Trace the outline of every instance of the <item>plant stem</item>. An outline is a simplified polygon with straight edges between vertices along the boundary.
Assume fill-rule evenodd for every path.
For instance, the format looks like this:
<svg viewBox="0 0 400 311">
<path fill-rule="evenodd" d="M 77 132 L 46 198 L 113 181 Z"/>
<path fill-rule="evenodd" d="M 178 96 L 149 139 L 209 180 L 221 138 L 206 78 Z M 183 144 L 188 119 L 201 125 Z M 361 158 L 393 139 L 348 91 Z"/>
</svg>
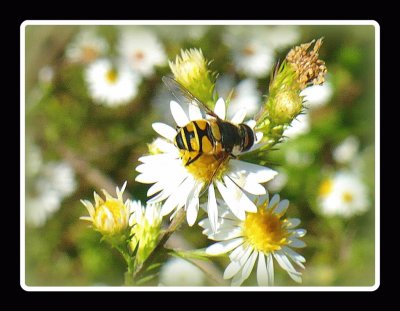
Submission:
<svg viewBox="0 0 400 311">
<path fill-rule="evenodd" d="M 165 231 L 160 234 L 159 240 L 156 246 L 146 259 L 141 265 L 137 266 L 133 274 L 133 280 L 139 279 L 146 271 L 156 257 L 159 251 L 164 245 L 168 240 L 173 233 L 178 229 L 183 222 L 185 218 L 185 213 L 184 209 L 180 209 L 177 213 L 169 226 Z"/>
</svg>

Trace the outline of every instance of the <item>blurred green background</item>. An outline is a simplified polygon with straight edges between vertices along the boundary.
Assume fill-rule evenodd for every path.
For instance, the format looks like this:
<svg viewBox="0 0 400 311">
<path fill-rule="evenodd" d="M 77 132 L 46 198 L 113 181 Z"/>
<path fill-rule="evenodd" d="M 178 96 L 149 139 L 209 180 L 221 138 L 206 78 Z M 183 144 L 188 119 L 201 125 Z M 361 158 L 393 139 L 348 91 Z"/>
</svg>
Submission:
<svg viewBox="0 0 400 311">
<path fill-rule="evenodd" d="M 129 27 L 134 32 L 139 28 L 149 30 L 163 47 L 167 59 L 174 60 L 182 48 L 201 48 L 207 60 L 213 60 L 210 67 L 226 85 L 219 89 L 236 87 L 243 80 L 251 78 L 255 86 L 252 94 L 266 95 L 272 66 L 264 73 L 253 74 L 240 66 L 240 43 L 234 41 L 252 28 L 267 35 L 266 43 L 274 64 L 294 46 L 324 36 L 324 43 L 320 51 L 320 58 L 325 60 L 328 70 L 329 94 L 323 98 L 323 102 L 305 110 L 309 117 L 307 129 L 293 135 L 269 154 L 269 167 L 279 171 L 283 177 L 270 187 L 271 192 L 279 192 L 282 198 L 290 199 L 289 217 L 299 217 L 302 221 L 301 227 L 309 231 L 304 239 L 308 247 L 299 251 L 307 259 L 302 286 L 372 286 L 375 282 L 375 199 L 374 195 L 375 73 L 375 30 L 373 26 L 292 26 L 288 27 L 256 26 L 86 26 L 28 25 L 25 29 L 26 190 L 25 262 L 27 286 L 117 286 L 123 284 L 124 262 L 118 253 L 100 240 L 100 235 L 78 218 L 88 213 L 79 199 L 93 200 L 93 191 L 99 192 L 103 188 L 115 195 L 115 187 L 128 180 L 127 191 L 131 197 L 145 202 L 148 186 L 134 182 L 139 157 L 147 152 L 147 144 L 157 137 L 151 126 L 152 122 L 163 121 L 173 124 L 169 115 L 169 95 L 161 81 L 162 76 L 171 74 L 167 63 L 155 66 L 153 74 L 141 76 L 136 95 L 124 104 L 113 106 L 99 103 L 91 96 L 84 73 L 96 58 L 119 59 L 121 52 L 119 48 L 120 33 Z M 364 213 L 348 218 L 337 216 L 328 217 L 321 213 L 318 204 L 319 186 L 324 179 L 340 170 L 357 171 L 358 176 L 368 191 L 368 208 Z M 87 29 L 91 31 L 109 47 L 92 59 L 73 58 L 68 50 L 79 45 L 78 35 Z M 194 249 L 207 246 L 209 242 L 196 224 L 192 229 L 184 225 L 172 241 L 175 245 Z M 349 136 L 358 141 L 350 160 L 337 160 L 333 154 L 335 149 Z M 275 264 L 275 285 L 297 286 L 279 266 Z M 221 273 L 229 261 L 222 256 L 209 267 L 213 273 Z M 254 273 L 244 285 L 255 285 Z M 202 285 L 214 285 L 205 279 Z"/>
</svg>

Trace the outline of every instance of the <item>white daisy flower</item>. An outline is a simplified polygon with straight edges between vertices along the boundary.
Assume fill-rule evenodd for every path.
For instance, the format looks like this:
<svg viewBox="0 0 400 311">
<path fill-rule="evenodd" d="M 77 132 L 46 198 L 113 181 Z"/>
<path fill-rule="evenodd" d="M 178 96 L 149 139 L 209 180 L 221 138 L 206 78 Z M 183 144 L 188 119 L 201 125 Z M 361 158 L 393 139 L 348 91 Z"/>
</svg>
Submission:
<svg viewBox="0 0 400 311">
<path fill-rule="evenodd" d="M 277 192 L 281 191 L 288 181 L 288 175 L 283 171 L 278 171 L 278 173 L 276 177 L 270 181 L 267 185 L 267 189 L 272 192 Z"/>
<path fill-rule="evenodd" d="M 305 98 L 304 106 L 308 108 L 316 108 L 321 107 L 327 104 L 330 100 L 333 94 L 333 90 L 332 85 L 328 82 L 324 82 L 324 84 L 322 85 L 313 85 L 306 88 L 299 94 Z"/>
<path fill-rule="evenodd" d="M 296 218 L 283 218 L 289 204 L 288 200 L 281 200 L 278 194 L 274 195 L 270 201 L 268 193 L 254 200 L 257 207 L 257 213 L 247 213 L 244 220 L 239 219 L 227 209 L 220 213 L 218 220 L 219 227 L 215 233 L 212 229 L 209 220 L 205 219 L 198 223 L 204 228 L 203 233 L 210 239 L 218 242 L 208 247 L 205 251 L 211 255 L 218 255 L 230 252 L 229 257 L 231 261 L 224 271 L 224 279 L 232 279 L 232 286 L 239 286 L 248 278 L 257 262 L 257 280 L 259 285 L 263 286 L 274 285 L 274 258 L 293 280 L 300 283 L 302 281 L 300 272 L 295 269 L 290 261 L 291 260 L 304 270 L 305 258 L 292 249 L 305 247 L 305 243 L 300 238 L 306 234 L 306 230 L 295 228 L 300 224 L 300 220 Z M 226 206 L 221 202 L 220 207 Z"/>
<path fill-rule="evenodd" d="M 141 29 L 129 29 L 123 28 L 121 31 L 120 39 L 118 48 L 119 52 L 133 70 L 146 77 L 153 75 L 155 66 L 161 66 L 167 64 L 167 57 L 162 44 L 154 33 L 149 30 Z"/>
<path fill-rule="evenodd" d="M 298 41 L 300 39 L 300 35 L 299 28 L 295 26 L 289 25 L 280 25 L 276 26 L 269 26 L 265 32 L 265 38 L 268 43 L 272 48 L 277 50 L 291 46 L 295 45 Z"/>
<path fill-rule="evenodd" d="M 75 191 L 76 187 L 75 173 L 71 166 L 65 162 L 50 162 L 42 165 L 40 156 L 40 162 L 35 164 L 39 167 L 35 167 L 36 174 L 34 180 L 29 180 L 28 189 L 26 195 L 26 208 L 25 210 L 27 223 L 37 227 L 44 225 L 47 220 L 61 207 L 61 203 L 63 199 L 71 194 Z M 29 155 L 27 163 L 31 160 L 37 160 L 38 155 L 34 153 L 32 159 Z"/>
<path fill-rule="evenodd" d="M 87 64 L 104 55 L 107 53 L 109 47 L 107 41 L 96 34 L 96 32 L 92 29 L 85 29 L 78 33 L 74 39 L 69 45 L 66 50 L 66 57 L 70 62 L 74 62 Z"/>
<path fill-rule="evenodd" d="M 25 200 L 25 218 L 27 223 L 35 227 L 40 227 L 44 225 L 49 218 L 60 208 L 61 204 L 61 198 L 57 192 L 48 189 L 39 191 L 34 194 L 27 193 Z"/>
<path fill-rule="evenodd" d="M 332 154 L 334 159 L 337 163 L 344 164 L 351 162 L 354 158 L 358 151 L 360 143 L 356 136 L 349 136 L 340 144 L 334 149 Z"/>
<path fill-rule="evenodd" d="M 85 77 L 91 97 L 93 98 L 95 102 L 111 107 L 114 107 L 126 104 L 130 101 L 134 99 L 138 92 L 138 85 L 140 82 L 140 77 L 129 69 L 128 67 L 121 64 L 115 67 L 109 59 L 100 59 L 89 65 L 85 72 Z"/>
<path fill-rule="evenodd" d="M 166 200 L 160 214 L 165 215 L 185 207 L 188 225 L 192 226 L 196 222 L 199 206 L 199 198 L 204 191 L 208 191 L 208 203 L 207 208 L 212 227 L 216 230 L 218 215 L 215 186 L 227 204 L 232 211 L 239 219 L 245 219 L 245 212 L 256 212 L 257 208 L 253 202 L 249 200 L 245 193 L 264 194 L 266 189 L 260 185 L 272 179 L 278 173 L 268 168 L 234 159 L 227 158 L 222 162 L 216 159 L 214 155 L 203 154 L 199 159 L 189 165 L 185 165 L 189 159 L 174 145 L 174 139 L 177 134 L 177 130 L 163 123 L 153 123 L 153 129 L 166 139 L 159 140 L 157 148 L 163 153 L 144 156 L 138 160 L 143 163 L 135 169 L 140 173 L 135 180 L 144 183 L 154 183 L 147 192 L 148 196 L 156 195 L 147 202 L 151 203 Z M 174 101 L 170 101 L 171 111 L 178 127 L 184 127 L 192 120 L 199 120 L 203 118 L 200 109 L 194 105 L 190 105 L 188 117 L 179 104 Z M 221 97 L 216 103 L 214 112 L 223 120 L 225 119 L 225 102 Z M 240 109 L 230 121 L 235 124 L 242 123 L 245 117 L 245 111 Z M 259 141 L 261 137 L 257 135 Z"/>
<path fill-rule="evenodd" d="M 160 276 L 159 280 L 160 282 L 160 286 L 200 286 L 204 285 L 205 279 L 204 273 L 197 267 L 187 261 L 180 258 L 170 258 L 162 267 L 160 271 Z"/>
<path fill-rule="evenodd" d="M 370 204 L 368 197 L 367 189 L 365 185 L 358 176 L 353 173 L 346 171 L 339 171 L 331 177 L 326 179 L 321 183 L 319 191 L 318 202 L 319 208 L 323 215 L 330 216 L 338 215 L 348 219 L 352 216 L 364 213 L 368 208 Z"/>
<path fill-rule="evenodd" d="M 72 167 L 66 162 L 50 162 L 42 167 L 41 175 L 37 181 L 37 187 L 40 189 L 48 189 L 55 192 L 62 198 L 67 197 L 75 191 L 76 187 L 75 173 Z"/>
<path fill-rule="evenodd" d="M 310 118 L 309 114 L 305 113 L 307 114 L 301 114 L 296 117 L 289 126 L 285 129 L 284 134 L 285 137 L 290 138 L 292 139 L 302 135 L 307 134 L 310 130 L 311 126 L 310 125 Z"/>
<path fill-rule="evenodd" d="M 246 109 L 247 115 L 255 115 L 259 111 L 261 103 L 260 100 L 261 96 L 261 92 L 257 88 L 257 81 L 251 78 L 245 79 L 240 82 L 235 86 L 233 77 L 226 75 L 218 79 L 216 88 L 220 96 L 226 99 L 232 90 L 233 90 L 229 105 L 228 116 L 231 118 L 235 112 L 241 109 Z"/>
<path fill-rule="evenodd" d="M 234 66 L 238 72 L 251 77 L 260 78 L 267 76 L 269 74 L 274 62 L 274 50 L 268 43 L 266 36 L 266 27 L 241 27 L 231 26 L 226 29 L 223 38 L 224 42 L 231 50 Z"/>
</svg>

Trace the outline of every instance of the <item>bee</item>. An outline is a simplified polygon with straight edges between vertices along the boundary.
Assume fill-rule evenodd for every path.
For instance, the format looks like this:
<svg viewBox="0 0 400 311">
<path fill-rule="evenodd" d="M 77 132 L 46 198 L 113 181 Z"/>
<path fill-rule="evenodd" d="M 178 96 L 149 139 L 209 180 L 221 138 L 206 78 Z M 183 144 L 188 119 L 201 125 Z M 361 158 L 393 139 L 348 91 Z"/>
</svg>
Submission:
<svg viewBox="0 0 400 311">
<path fill-rule="evenodd" d="M 213 155 L 217 161 L 223 162 L 229 157 L 235 158 L 239 153 L 249 150 L 253 145 L 255 141 L 255 135 L 253 130 L 247 125 L 243 123 L 236 124 L 223 120 L 209 108 L 173 78 L 164 76 L 162 79 L 171 92 L 179 101 L 181 97 L 185 98 L 187 102 L 200 108 L 206 114 L 212 118 L 191 121 L 185 126 L 177 128 L 177 133 L 174 139 L 175 146 L 183 153 L 190 153 L 184 166 L 188 166 L 198 161 L 202 155 Z"/>
</svg>

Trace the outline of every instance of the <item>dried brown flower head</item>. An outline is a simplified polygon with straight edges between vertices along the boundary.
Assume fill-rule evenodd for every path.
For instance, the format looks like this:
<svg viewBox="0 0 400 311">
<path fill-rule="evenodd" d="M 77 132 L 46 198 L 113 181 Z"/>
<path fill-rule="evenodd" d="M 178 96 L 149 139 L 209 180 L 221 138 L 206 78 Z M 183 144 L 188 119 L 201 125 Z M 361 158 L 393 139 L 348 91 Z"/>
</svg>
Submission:
<svg viewBox="0 0 400 311">
<path fill-rule="evenodd" d="M 322 44 L 323 38 L 321 38 L 316 41 L 314 40 L 308 43 L 302 44 L 299 46 L 297 46 L 290 50 L 286 57 L 287 62 L 292 65 L 296 72 L 298 77 L 297 80 L 303 90 L 308 84 L 316 84 L 321 85 L 325 80 L 325 76 L 327 69 L 323 60 L 318 59 L 319 55 L 318 52 Z M 316 42 L 312 50 L 308 51 L 314 42 Z"/>
</svg>

